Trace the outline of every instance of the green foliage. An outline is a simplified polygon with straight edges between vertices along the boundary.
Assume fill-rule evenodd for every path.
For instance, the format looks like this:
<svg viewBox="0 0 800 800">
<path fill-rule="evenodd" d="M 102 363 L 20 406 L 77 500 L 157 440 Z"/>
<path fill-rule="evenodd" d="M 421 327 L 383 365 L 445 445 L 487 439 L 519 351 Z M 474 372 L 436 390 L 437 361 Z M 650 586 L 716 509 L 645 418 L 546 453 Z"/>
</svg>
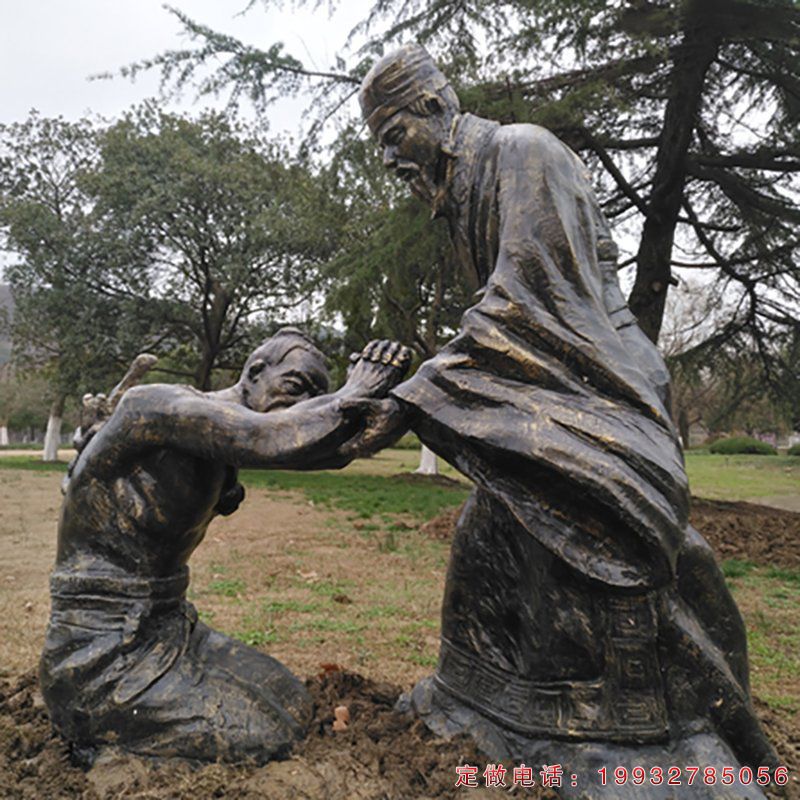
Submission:
<svg viewBox="0 0 800 800">
<path fill-rule="evenodd" d="M 800 570 L 794 569 L 789 569 L 772 566 L 766 567 L 766 573 L 767 577 L 790 584 L 799 589 L 800 589 Z"/>
<path fill-rule="evenodd" d="M 734 559 L 730 559 L 722 562 L 721 567 L 723 574 L 727 579 L 734 579 L 744 577 L 750 574 L 757 567 L 756 563 Z"/>
<path fill-rule="evenodd" d="M 671 0 L 608 3 L 604 0 L 470 0 L 466 2 L 375 0 L 349 41 L 367 43 L 337 59 L 335 70 L 319 71 L 277 45 L 262 50 L 214 31 L 173 9 L 194 45 L 162 54 L 130 67 L 128 73 L 156 68 L 167 86 L 178 89 L 199 78 L 201 92 L 229 92 L 233 101 L 250 97 L 261 111 L 276 97 L 308 91 L 315 121 L 313 133 L 352 96 L 371 62 L 398 42 L 416 38 L 432 51 L 460 91 L 464 109 L 508 122 L 537 122 L 547 126 L 588 159 L 607 215 L 621 231 L 641 231 L 641 241 L 624 260 L 637 266 L 631 307 L 654 340 L 661 326 L 665 298 L 674 267 L 687 264 L 714 277 L 710 292 L 722 301 L 713 327 L 708 326 L 698 347 L 711 354 L 724 342 L 748 343 L 763 359 L 766 378 L 780 369 L 780 354 L 768 346 L 777 337 L 797 331 L 796 303 L 800 284 L 798 188 L 800 133 L 797 117 L 800 106 L 800 9 L 794 0 Z M 382 226 L 370 225 L 371 249 L 381 249 L 405 231 L 397 204 L 383 204 L 384 190 L 373 192 L 373 206 L 387 217 Z M 364 264 L 362 276 L 353 280 L 354 297 L 365 284 L 382 285 L 387 262 Z M 352 252 L 359 261 L 363 238 L 342 249 L 342 264 Z M 379 309 L 379 301 L 370 296 L 369 310 Z M 344 295 L 336 302 L 344 308 L 352 305 Z M 366 313 L 360 324 L 377 321 Z"/>
<path fill-rule="evenodd" d="M 796 444 L 787 449 L 787 456 L 800 456 L 800 444 Z"/>
<path fill-rule="evenodd" d="M 232 633 L 232 637 L 251 647 L 257 647 L 272 643 L 278 640 L 278 634 L 273 630 L 250 629 L 243 631 L 237 631 Z"/>
<path fill-rule="evenodd" d="M 18 456 L 0 456 L 0 469 L 19 469 L 28 471 L 45 472 L 65 472 L 67 468 L 67 462 L 50 461 L 48 462 L 42 461 L 40 457 Z"/>
<path fill-rule="evenodd" d="M 49 371 L 39 372 L 27 372 L 19 371 L 12 374 L 8 379 L 0 380 L 0 422 L 5 422 L 12 431 L 43 430 L 47 424 L 52 396 L 52 389 L 48 380 Z M 77 417 L 74 407 L 69 407 L 65 416 L 69 423 L 76 423 Z M 41 444 L 32 446 L 41 450 Z"/>
<path fill-rule="evenodd" d="M 101 279 L 106 272 L 108 253 L 105 233 L 98 228 L 92 216 L 92 201 L 85 182 L 98 164 L 97 132 L 89 122 L 69 123 L 61 119 L 44 119 L 33 113 L 25 122 L 0 127 L 0 243 L 19 256 L 5 270 L 16 303 L 11 329 L 17 366 L 38 369 L 47 379 L 52 397 L 76 396 L 110 386 L 121 364 L 125 364 L 136 352 L 144 337 L 140 317 L 134 312 L 136 303 Z"/>
<path fill-rule="evenodd" d="M 266 319 L 272 327 L 285 320 L 285 311 L 302 297 L 310 280 L 309 271 L 323 245 L 305 216 L 316 190 L 308 169 L 252 129 L 216 113 L 205 113 L 195 120 L 163 113 L 146 104 L 103 133 L 101 140 L 102 168 L 94 174 L 92 184 L 103 219 L 111 229 L 134 238 L 139 248 L 149 254 L 149 267 L 142 272 L 140 285 L 162 331 L 170 332 L 176 341 L 189 344 L 197 355 L 193 380 L 200 388 L 210 388 L 212 370 L 218 366 L 239 367 L 252 343 L 247 324 Z"/>
<path fill-rule="evenodd" d="M 285 600 L 281 601 L 275 600 L 264 601 L 263 608 L 266 614 L 271 614 L 288 612 L 301 613 L 316 613 L 320 611 L 322 607 L 319 603 L 305 603 L 295 600 Z"/>
<path fill-rule="evenodd" d="M 757 455 L 776 455 L 777 452 L 773 446 L 765 442 L 749 437 L 732 437 L 715 441 L 709 448 L 709 453 L 720 455 L 748 454 Z"/>
<path fill-rule="evenodd" d="M 327 199 L 326 205 L 315 214 L 314 224 L 324 231 L 330 250 L 321 271 L 326 313 L 331 320 L 339 319 L 344 323 L 345 335 L 341 343 L 343 355 L 362 348 L 367 341 L 377 338 L 392 338 L 413 347 L 422 359 L 430 357 L 453 332 L 476 287 L 460 273 L 443 222 L 431 223 L 429 209 L 415 199 L 407 197 L 404 188 L 389 180 L 374 146 L 360 138 L 356 127 L 348 127 L 337 140 L 331 162 L 319 174 L 321 192 Z"/>
<path fill-rule="evenodd" d="M 35 367 L 46 375 L 54 397 L 110 390 L 137 352 L 150 351 L 163 357 L 156 372 L 210 389 L 214 368 L 238 369 L 252 345 L 287 320 L 287 313 L 308 296 L 319 259 L 329 253 L 329 244 L 312 220 L 319 190 L 309 166 L 291 158 L 259 132 L 216 113 L 206 113 L 195 119 L 163 113 L 147 104 L 131 111 L 122 121 L 108 127 L 82 120 L 76 123 L 41 118 L 34 113 L 25 123 L 0 127 L 0 234 L 3 246 L 20 256 L 7 270 L 16 303 L 13 325 L 14 353 L 19 366 Z"/>
<path fill-rule="evenodd" d="M 4 367 L 10 360 L 11 354 L 11 322 L 13 319 L 13 311 L 14 305 L 9 286 L 0 283 L 0 378 L 1 380 L 5 372 Z"/>
<path fill-rule="evenodd" d="M 722 458 L 718 455 L 690 451 L 685 453 L 686 467 L 692 494 L 701 497 L 723 500 L 753 500 L 757 498 L 782 495 L 797 495 L 800 478 L 797 461 L 787 456 L 745 455 L 730 455 Z"/>
<path fill-rule="evenodd" d="M 221 578 L 212 582 L 207 586 L 210 593 L 222 595 L 228 597 L 238 597 L 244 592 L 246 587 L 243 580 L 236 578 Z"/>
<path fill-rule="evenodd" d="M 421 447 L 421 443 L 417 435 L 413 433 L 407 433 L 393 445 L 393 449 L 408 450 L 419 450 Z"/>
</svg>

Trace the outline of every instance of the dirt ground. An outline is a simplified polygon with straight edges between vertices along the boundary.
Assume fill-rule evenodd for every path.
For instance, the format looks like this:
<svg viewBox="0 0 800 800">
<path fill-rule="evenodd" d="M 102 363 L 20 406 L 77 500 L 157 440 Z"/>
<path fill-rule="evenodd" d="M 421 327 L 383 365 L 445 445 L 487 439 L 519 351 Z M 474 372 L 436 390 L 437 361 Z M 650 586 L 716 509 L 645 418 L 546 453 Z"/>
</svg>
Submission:
<svg viewBox="0 0 800 800">
<path fill-rule="evenodd" d="M 182 798 L 234 798 L 244 800 L 359 800 L 456 797 L 454 765 L 482 763 L 479 755 L 467 741 L 455 740 L 448 742 L 436 739 L 420 722 L 394 713 L 392 707 L 397 698 L 397 687 L 373 682 L 352 673 L 330 671 L 307 681 L 318 708 L 308 737 L 288 760 L 257 767 L 234 767 L 217 764 L 194 768 L 186 763 L 164 762 L 110 755 L 85 772 L 71 764 L 69 749 L 52 732 L 32 673 L 0 689 L 0 797 L 29 800 L 72 798 L 99 800 L 106 798 Z M 346 704 L 352 715 L 348 731 L 332 733 L 333 707 Z M 471 789 L 470 797 L 501 797 L 501 790 Z M 548 790 L 537 789 L 525 797 L 538 798 L 557 797 Z"/>
<path fill-rule="evenodd" d="M 749 503 L 737 503 L 707 500 L 693 498 L 691 522 L 706 538 L 721 560 L 734 559 L 790 569 L 800 568 L 800 513 Z"/>
<path fill-rule="evenodd" d="M 191 596 L 206 621 L 272 654 L 307 679 L 318 709 L 309 737 L 288 760 L 259 767 L 200 766 L 107 756 L 87 773 L 74 764 L 68 747 L 53 734 L 36 684 L 35 669 L 49 607 L 46 579 L 54 559 L 60 475 L 4 471 L 0 475 L 0 730 L 0 800 L 79 798 L 83 800 L 191 798 L 321 798 L 362 800 L 501 796 L 501 790 L 454 789 L 456 764 L 485 764 L 467 741 L 439 741 L 421 725 L 392 711 L 396 697 L 434 667 L 438 636 L 435 620 L 442 590 L 448 543 L 457 512 L 450 512 L 421 527 L 403 518 L 374 524 L 353 519 L 344 512 L 312 506 L 300 494 L 253 491 L 237 515 L 216 521 L 193 559 Z M 748 504 L 695 501 L 692 520 L 724 559 L 797 570 L 800 515 Z M 793 778 L 786 798 L 800 799 L 800 721 L 796 706 L 758 702 L 759 713 Z M 332 734 L 333 707 L 347 704 L 352 718 L 348 732 Z M 524 797 L 552 797 L 539 788 Z"/>
</svg>

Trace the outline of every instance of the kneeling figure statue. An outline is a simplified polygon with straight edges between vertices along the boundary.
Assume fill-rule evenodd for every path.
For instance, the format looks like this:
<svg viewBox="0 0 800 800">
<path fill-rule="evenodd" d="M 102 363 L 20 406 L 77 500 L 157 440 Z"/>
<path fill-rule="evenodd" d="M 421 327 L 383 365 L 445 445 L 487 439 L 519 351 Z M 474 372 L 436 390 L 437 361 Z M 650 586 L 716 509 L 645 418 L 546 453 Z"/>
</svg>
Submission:
<svg viewBox="0 0 800 800">
<path fill-rule="evenodd" d="M 138 754 L 196 759 L 263 762 L 286 754 L 293 743 L 304 734 L 312 714 L 312 701 L 302 682 L 277 660 L 215 631 L 198 620 L 196 610 L 185 598 L 189 579 L 187 561 L 216 515 L 234 513 L 245 494 L 236 477 L 238 467 L 309 469 L 336 467 L 383 444 L 372 423 L 369 436 L 362 435 L 365 422 L 382 406 L 379 399 L 406 373 L 410 351 L 391 342 L 371 342 L 351 369 L 347 383 L 335 394 L 324 395 L 328 381 L 324 355 L 297 329 L 284 329 L 250 355 L 238 384 L 220 392 L 203 393 L 184 386 L 148 385 L 128 389 L 107 419 L 101 414 L 77 442 L 80 453 L 69 469 L 59 529 L 56 565 L 51 578 L 51 613 L 40 670 L 41 688 L 55 728 L 90 760 L 99 748 L 110 744 Z"/>
</svg>

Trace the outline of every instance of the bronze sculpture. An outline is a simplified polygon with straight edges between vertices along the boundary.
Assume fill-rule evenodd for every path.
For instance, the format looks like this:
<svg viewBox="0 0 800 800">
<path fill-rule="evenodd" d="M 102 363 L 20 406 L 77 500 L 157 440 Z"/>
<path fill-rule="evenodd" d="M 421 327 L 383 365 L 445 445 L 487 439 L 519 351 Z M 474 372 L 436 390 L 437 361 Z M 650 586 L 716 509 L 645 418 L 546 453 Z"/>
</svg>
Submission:
<svg viewBox="0 0 800 800">
<path fill-rule="evenodd" d="M 282 755 L 304 733 L 312 712 L 310 696 L 301 682 L 277 661 L 203 625 L 186 597 L 188 560 L 215 515 L 234 513 L 245 495 L 237 479 L 238 466 L 311 469 L 344 465 L 374 440 L 361 434 L 364 423 L 382 406 L 379 399 L 405 374 L 410 356 L 405 348 L 390 342 L 371 342 L 354 364 L 344 387 L 328 396 L 325 357 L 297 329 L 283 329 L 249 357 L 237 385 L 208 395 L 187 387 L 156 384 L 123 390 L 151 363 L 140 357 L 110 398 L 88 398 L 89 423 L 77 438 L 79 453 L 69 471 L 59 529 L 56 566 L 51 578 L 52 608 L 40 670 L 41 688 L 55 726 L 89 761 L 101 746 L 115 745 L 140 754 L 208 760 L 265 760 Z"/>
<path fill-rule="evenodd" d="M 776 755 L 760 729 L 750 701 L 744 625 L 706 542 L 687 522 L 689 494 L 681 449 L 669 413 L 669 375 L 655 346 L 642 334 L 622 297 L 616 277 L 617 251 L 580 160 L 550 132 L 530 124 L 505 126 L 461 112 L 454 91 L 422 46 L 410 45 L 382 58 L 363 80 L 360 98 L 363 114 L 384 155 L 384 165 L 409 183 L 413 192 L 447 220 L 460 263 L 482 286 L 475 305 L 465 313 L 458 334 L 410 379 L 393 390 L 392 425 L 411 425 L 425 444 L 475 481 L 476 487 L 457 525 L 443 602 L 441 651 L 437 671 L 413 690 L 410 705 L 438 733 L 470 732 L 490 757 L 570 763 L 576 771 L 592 772 L 594 765 L 740 764 L 776 766 Z M 758 788 L 737 785 L 731 794 L 709 796 L 762 797 Z M 685 786 L 673 796 L 706 796 Z M 650 786 L 648 798 L 666 790 Z"/>
</svg>

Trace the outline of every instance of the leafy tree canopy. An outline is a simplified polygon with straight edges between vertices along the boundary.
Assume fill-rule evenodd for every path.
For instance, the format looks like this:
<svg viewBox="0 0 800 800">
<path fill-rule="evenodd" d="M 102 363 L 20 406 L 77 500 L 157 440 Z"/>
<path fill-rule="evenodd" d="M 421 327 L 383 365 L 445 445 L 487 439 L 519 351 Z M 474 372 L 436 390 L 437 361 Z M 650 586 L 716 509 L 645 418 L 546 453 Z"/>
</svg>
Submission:
<svg viewBox="0 0 800 800">
<path fill-rule="evenodd" d="M 412 37 L 428 45 L 457 84 L 465 109 L 507 121 L 533 121 L 549 127 L 592 162 L 601 199 L 612 222 L 635 241 L 626 263 L 636 268 L 630 303 L 644 330 L 655 340 L 661 328 L 666 295 L 677 267 L 706 271 L 708 292 L 726 297 L 726 313 L 704 346 L 711 349 L 723 342 L 751 343 L 774 374 L 780 349 L 769 346 L 779 331 L 796 331 L 800 298 L 797 201 L 800 164 L 800 10 L 793 0 L 490 0 L 377 0 L 350 40 L 366 42 L 326 70 L 312 69 L 278 43 L 262 50 L 210 29 L 173 9 L 195 45 L 164 53 L 126 68 L 129 76 L 143 69 L 159 69 L 166 87 L 176 89 L 194 82 L 201 93 L 229 91 L 232 102 L 249 97 L 262 111 L 277 97 L 310 90 L 317 126 L 352 97 L 371 62 L 385 48 Z"/>
<path fill-rule="evenodd" d="M 198 387 L 209 388 L 213 367 L 231 367 L 243 361 L 243 347 L 249 346 L 248 324 L 261 316 L 276 321 L 285 320 L 291 308 L 306 298 L 311 268 L 328 246 L 305 217 L 317 190 L 308 169 L 251 129 L 210 112 L 194 120 L 163 113 L 148 104 L 105 132 L 101 141 L 101 167 L 91 179 L 97 202 L 96 213 L 106 230 L 115 231 L 146 257 L 137 266 L 141 278 L 135 291 L 146 294 L 149 306 L 157 311 L 162 330 L 170 330 L 179 341 L 189 341 L 200 356 L 193 376 Z"/>
<path fill-rule="evenodd" d="M 97 290 L 98 254 L 106 251 L 102 235 L 93 222 L 91 200 L 84 181 L 99 166 L 97 131 L 86 121 L 74 124 L 32 115 L 26 122 L 0 127 L 0 234 L 3 246 L 17 257 L 5 271 L 16 303 L 12 329 L 15 359 L 19 365 L 46 370 L 55 405 L 63 408 L 63 398 L 107 384 L 110 369 L 129 355 L 143 335 L 135 314 L 126 313 L 129 297 Z"/>
<path fill-rule="evenodd" d="M 0 128 L 0 231 L 4 247 L 17 255 L 7 274 L 17 306 L 13 326 L 16 360 L 47 370 L 55 396 L 78 395 L 111 387 L 137 352 L 150 351 L 164 355 L 163 366 L 209 389 L 213 369 L 240 365 L 253 336 L 289 318 L 310 291 L 309 269 L 331 246 L 308 220 L 316 186 L 308 169 L 252 130 L 213 113 L 196 120 L 165 114 L 146 104 L 113 125 L 43 119 L 34 114 L 24 123 Z"/>
</svg>

